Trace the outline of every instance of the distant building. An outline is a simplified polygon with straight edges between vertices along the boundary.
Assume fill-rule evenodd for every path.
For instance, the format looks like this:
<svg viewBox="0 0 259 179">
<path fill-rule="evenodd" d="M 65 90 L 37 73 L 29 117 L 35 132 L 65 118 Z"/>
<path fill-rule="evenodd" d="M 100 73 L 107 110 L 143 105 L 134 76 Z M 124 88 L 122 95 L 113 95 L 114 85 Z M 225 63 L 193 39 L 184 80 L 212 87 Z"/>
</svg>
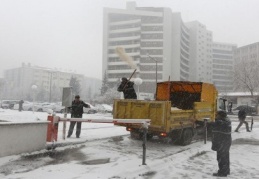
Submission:
<svg viewBox="0 0 259 179">
<path fill-rule="evenodd" d="M 206 29 L 206 26 L 197 21 L 192 21 L 194 22 L 189 22 L 185 23 L 188 28 L 189 28 L 190 34 L 190 76 L 189 80 L 192 81 L 198 81 L 212 83 L 212 32 Z"/>
<path fill-rule="evenodd" d="M 189 80 L 190 67 L 189 40 L 190 37 L 188 29 L 182 21 L 180 13 L 172 13 L 170 8 L 165 8 L 141 7 L 136 7 L 135 2 L 127 2 L 127 9 L 120 9 L 104 8 L 104 14 L 103 49 L 103 77 L 106 72 L 109 83 L 116 85 L 121 77 L 127 77 L 129 78 L 133 70 L 127 63 L 121 60 L 115 52 L 115 47 L 123 47 L 128 55 L 132 57 L 139 70 L 137 74 L 133 76 L 133 79 L 138 76 L 143 79 L 143 83 L 140 87 L 140 92 L 154 93 L 156 89 L 156 70 L 157 72 L 157 81 L 175 80 Z"/>
<path fill-rule="evenodd" d="M 54 101 L 61 100 L 63 87 L 69 87 L 71 77 L 75 77 L 79 81 L 81 88 L 81 94 L 82 98 L 87 98 L 86 86 L 87 82 L 91 86 L 92 90 L 96 90 L 94 83 L 90 83 L 85 80 L 84 75 L 70 72 L 65 72 L 54 69 L 34 66 L 32 66 L 29 64 L 25 64 L 23 63 L 21 67 L 5 70 L 4 74 L 5 84 L 4 90 L 5 98 L 20 99 L 32 99 L 32 85 L 37 85 L 37 93 L 39 97 L 45 101 Z M 96 81 L 101 81 L 100 79 Z"/>
<path fill-rule="evenodd" d="M 119 58 L 115 51 L 116 47 L 123 47 L 128 55 L 133 58 L 134 62 L 139 68 L 138 73 L 134 75 L 132 80 L 138 76 L 144 81 L 140 87 L 140 91 L 146 93 L 154 93 L 156 86 L 156 70 L 157 72 L 157 82 L 169 80 L 174 81 L 189 81 L 213 82 L 213 35 L 211 31 L 207 30 L 206 26 L 197 21 L 183 23 L 180 13 L 174 13 L 168 8 L 140 7 L 136 7 L 136 2 L 128 2 L 126 9 L 118 9 L 104 8 L 103 53 L 103 77 L 106 72 L 109 83 L 116 85 L 121 77 L 130 77 L 133 70 L 127 63 Z M 157 67 L 155 62 L 157 62 Z"/>
<path fill-rule="evenodd" d="M 84 77 L 84 86 L 82 88 L 82 94 L 80 95 L 83 95 L 83 99 L 88 101 L 88 102 L 97 96 L 101 95 L 100 94 L 100 91 L 102 83 L 103 82 L 99 79 L 92 78 L 88 77 Z"/>
<path fill-rule="evenodd" d="M 219 96 L 226 98 L 227 100 L 232 102 L 234 105 L 235 106 L 243 105 L 256 106 L 255 100 L 253 99 L 250 92 L 230 92 L 226 93 L 222 92 L 224 93 L 219 93 Z M 254 92 L 253 97 L 254 95 L 254 98 L 258 98 L 259 97 L 259 93 L 258 92 Z"/>
<path fill-rule="evenodd" d="M 5 82 L 4 78 L 0 78 L 0 100 L 3 98 L 4 94 L 4 88 Z"/>
<path fill-rule="evenodd" d="M 213 73 L 212 80 L 213 84 L 214 84 L 219 92 L 232 92 L 233 90 L 233 85 L 234 59 L 234 51 L 237 47 L 237 45 L 233 44 L 214 42 L 213 43 L 212 54 L 213 58 L 212 63 L 212 75 Z"/>
<path fill-rule="evenodd" d="M 235 49 L 234 54 L 235 63 L 238 63 L 242 61 L 243 59 L 243 61 L 256 60 L 258 63 L 259 61 L 259 42 L 255 42 L 257 43 L 250 44 L 245 46 L 239 47 Z"/>
</svg>

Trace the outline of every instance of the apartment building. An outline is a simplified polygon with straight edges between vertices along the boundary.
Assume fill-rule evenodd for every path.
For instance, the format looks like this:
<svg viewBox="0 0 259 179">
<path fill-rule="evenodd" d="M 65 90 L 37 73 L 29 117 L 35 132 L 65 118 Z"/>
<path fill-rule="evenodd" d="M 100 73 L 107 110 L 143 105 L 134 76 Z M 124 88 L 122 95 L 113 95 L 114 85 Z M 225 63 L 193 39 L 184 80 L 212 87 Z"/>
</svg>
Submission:
<svg viewBox="0 0 259 179">
<path fill-rule="evenodd" d="M 69 87 L 69 83 L 72 76 L 76 78 L 80 82 L 81 86 L 84 86 L 84 75 L 69 72 L 65 72 L 55 69 L 46 68 L 34 66 L 32 66 L 29 64 L 22 63 L 21 67 L 5 70 L 4 75 L 5 84 L 4 90 L 5 96 L 10 98 L 17 99 L 24 98 L 22 99 L 30 98 L 32 93 L 32 88 L 31 90 L 32 85 L 36 85 L 38 93 L 44 95 L 43 99 L 47 101 L 54 99 L 59 95 L 59 99 L 61 99 L 63 87 Z"/>
<path fill-rule="evenodd" d="M 234 62 L 234 52 L 238 45 L 226 43 L 213 42 L 212 53 L 213 58 L 212 63 L 212 74 L 213 72 L 212 81 L 213 83 L 216 87 L 219 92 L 229 92 L 233 91 L 233 82 Z"/>
<path fill-rule="evenodd" d="M 116 85 L 121 77 L 130 77 L 134 69 L 125 62 L 121 60 L 115 51 L 116 47 L 123 47 L 125 51 L 133 60 L 138 69 L 133 78 L 139 77 L 143 80 L 143 84 L 140 87 L 140 91 L 148 93 L 154 93 L 156 89 L 156 81 L 174 80 L 189 80 L 189 67 L 190 63 L 189 50 L 189 30 L 182 21 L 180 13 L 172 13 L 171 9 L 167 8 L 141 7 L 136 7 L 135 2 L 128 2 L 126 9 L 120 9 L 104 8 L 104 15 L 103 48 L 103 77 L 106 72 L 109 83 Z"/>
<path fill-rule="evenodd" d="M 259 62 L 259 42 L 255 42 L 257 43 L 250 44 L 245 46 L 239 47 L 235 49 L 234 54 L 235 63 L 238 63 L 242 61 L 250 61 L 254 60 L 258 62 Z"/>
<path fill-rule="evenodd" d="M 185 23 L 188 28 L 189 28 L 190 34 L 190 57 L 191 61 L 190 66 L 190 76 L 189 80 L 192 81 L 196 81 L 212 83 L 212 32 L 208 30 L 207 30 L 206 26 L 197 21 L 191 21 L 193 22 L 189 22 Z"/>
</svg>

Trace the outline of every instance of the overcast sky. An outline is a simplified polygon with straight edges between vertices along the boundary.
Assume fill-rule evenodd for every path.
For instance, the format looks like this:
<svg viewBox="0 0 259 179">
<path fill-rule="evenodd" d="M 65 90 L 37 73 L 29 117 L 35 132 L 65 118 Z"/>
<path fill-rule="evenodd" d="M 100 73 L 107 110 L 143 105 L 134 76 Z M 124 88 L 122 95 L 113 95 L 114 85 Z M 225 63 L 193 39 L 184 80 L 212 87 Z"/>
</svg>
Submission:
<svg viewBox="0 0 259 179">
<path fill-rule="evenodd" d="M 102 41 L 103 7 L 120 8 L 125 8 L 127 0 L 0 0 L 0 77 L 3 77 L 3 70 L 11 68 L 20 67 L 22 62 L 29 63 L 33 65 L 76 71 L 89 77 L 102 78 Z M 257 42 L 259 42 L 259 0 L 137 0 L 137 6 L 163 7 L 167 7 L 171 8 L 173 12 L 181 12 L 182 18 L 184 22 L 196 20 L 207 26 L 207 29 L 213 31 L 213 40 L 219 42 L 233 43 L 241 46 Z"/>
</svg>

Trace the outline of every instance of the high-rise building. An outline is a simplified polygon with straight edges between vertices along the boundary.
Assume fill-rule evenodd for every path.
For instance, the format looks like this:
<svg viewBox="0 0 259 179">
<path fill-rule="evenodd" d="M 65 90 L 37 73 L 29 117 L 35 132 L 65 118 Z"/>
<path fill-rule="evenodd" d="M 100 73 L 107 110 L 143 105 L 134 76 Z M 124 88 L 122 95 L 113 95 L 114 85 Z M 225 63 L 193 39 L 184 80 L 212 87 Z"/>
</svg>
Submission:
<svg viewBox="0 0 259 179">
<path fill-rule="evenodd" d="M 138 71 L 133 77 L 133 79 L 138 76 L 143 80 L 143 84 L 139 87 L 141 92 L 155 93 L 156 81 L 174 80 L 189 80 L 189 67 L 190 63 L 189 50 L 189 30 L 182 21 L 180 13 L 172 13 L 169 8 L 137 7 L 136 6 L 135 2 L 127 2 L 127 9 L 120 9 L 104 8 L 104 14 L 103 49 L 103 77 L 106 72 L 109 83 L 117 84 L 121 77 L 129 77 L 133 71 L 132 67 L 120 59 L 114 50 L 118 47 L 124 48 L 126 53 L 130 56 L 137 67 Z"/>
<path fill-rule="evenodd" d="M 233 81 L 234 63 L 234 59 L 233 54 L 234 56 L 234 51 L 237 47 L 237 45 L 233 44 L 214 42 L 213 43 L 212 54 L 213 58 L 212 73 L 213 73 L 212 80 L 213 83 L 216 87 L 219 92 L 229 92 L 233 91 Z"/>
<path fill-rule="evenodd" d="M 212 81 L 212 32 L 208 30 L 207 30 L 206 26 L 197 21 L 194 21 L 186 23 L 186 25 L 189 29 L 190 33 L 190 60 L 191 58 L 190 65 L 190 76 L 189 80 L 192 81 L 198 81 L 211 83 Z"/>
<path fill-rule="evenodd" d="M 118 47 L 124 47 L 125 51 L 133 60 L 139 70 L 133 79 L 138 76 L 144 81 L 140 88 L 140 92 L 155 93 L 156 81 L 166 81 L 169 79 L 172 81 L 190 81 L 214 83 L 219 91 L 225 91 L 232 90 L 233 77 L 229 77 L 229 74 L 234 67 L 233 58 L 233 51 L 237 45 L 226 43 L 213 43 L 213 35 L 212 31 L 208 30 L 205 25 L 197 21 L 187 22 L 183 22 L 180 13 L 174 13 L 168 8 L 140 7 L 136 7 L 136 2 L 128 2 L 126 9 L 120 9 L 104 8 L 103 55 L 103 77 L 105 72 L 109 82 L 116 85 L 121 77 L 129 77 L 134 70 L 116 54 L 115 49 Z M 248 49 L 255 49 L 255 44 Z M 257 56 L 253 53 L 253 57 Z"/>
</svg>

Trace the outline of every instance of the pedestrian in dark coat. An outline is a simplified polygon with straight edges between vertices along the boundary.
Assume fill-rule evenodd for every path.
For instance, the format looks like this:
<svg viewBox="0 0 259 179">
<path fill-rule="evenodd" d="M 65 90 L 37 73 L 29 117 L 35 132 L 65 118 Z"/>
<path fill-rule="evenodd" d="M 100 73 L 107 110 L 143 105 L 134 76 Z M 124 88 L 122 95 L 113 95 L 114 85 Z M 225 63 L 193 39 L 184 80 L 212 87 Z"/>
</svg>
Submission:
<svg viewBox="0 0 259 179">
<path fill-rule="evenodd" d="M 137 99 L 137 97 L 134 87 L 134 82 L 132 82 L 128 80 L 126 80 L 128 79 L 124 77 L 123 76 L 122 81 L 117 90 L 117 91 L 122 92 L 123 92 L 124 96 L 124 99 Z"/>
<path fill-rule="evenodd" d="M 20 100 L 19 103 L 19 111 L 21 112 L 23 109 L 23 105 L 24 101 L 22 100 Z"/>
<path fill-rule="evenodd" d="M 82 118 L 83 112 L 83 107 L 90 108 L 90 105 L 87 104 L 80 100 L 80 96 L 76 94 L 74 102 L 73 100 L 72 102 L 72 106 L 70 107 L 71 109 L 71 118 Z M 76 129 L 76 137 L 78 138 L 80 137 L 81 129 L 81 122 L 78 122 L 72 121 L 71 120 L 70 125 L 67 137 L 69 138 L 72 135 L 75 124 L 77 124 Z"/>
<path fill-rule="evenodd" d="M 251 132 L 249 129 L 248 122 L 245 121 L 247 114 L 245 109 L 241 109 L 240 111 L 239 109 L 238 116 L 239 120 L 239 124 L 236 129 L 235 132 L 238 132 L 239 128 L 244 124 L 245 124 L 247 132 Z"/>
<path fill-rule="evenodd" d="M 217 173 L 213 173 L 213 176 L 217 176 L 224 177 L 230 174 L 230 163 L 229 152 L 232 141 L 231 134 L 232 129 L 231 122 L 227 117 L 227 115 L 225 111 L 218 111 L 217 114 L 215 122 L 212 125 L 212 150 L 216 151 L 217 153 L 217 157 L 218 165 L 219 169 Z"/>
</svg>

